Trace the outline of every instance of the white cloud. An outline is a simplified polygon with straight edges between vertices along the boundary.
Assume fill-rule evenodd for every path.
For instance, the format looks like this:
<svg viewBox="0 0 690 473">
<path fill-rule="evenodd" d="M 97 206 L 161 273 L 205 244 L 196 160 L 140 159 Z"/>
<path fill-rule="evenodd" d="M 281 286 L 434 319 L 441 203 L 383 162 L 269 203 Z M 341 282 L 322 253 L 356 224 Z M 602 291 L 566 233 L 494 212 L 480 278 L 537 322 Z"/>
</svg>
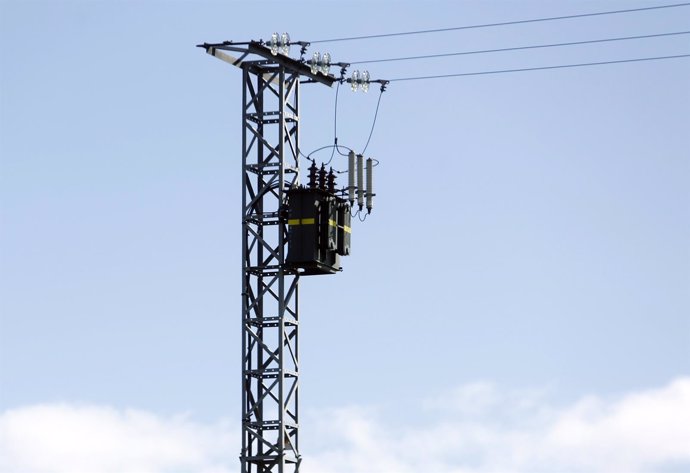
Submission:
<svg viewBox="0 0 690 473">
<path fill-rule="evenodd" d="M 690 378 L 680 378 L 661 388 L 632 393 L 615 399 L 588 397 L 565 407 L 548 406 L 546 391 L 503 391 L 486 382 L 463 386 L 423 402 L 424 422 L 407 422 L 403 412 L 398 419 L 389 420 L 375 407 L 350 406 L 309 413 L 302 420 L 303 473 L 394 473 L 423 472 L 437 473 L 518 472 L 605 472 L 690 471 Z M 216 473 L 238 471 L 239 429 L 236 421 L 207 425 L 194 422 L 183 416 L 167 418 L 144 412 L 93 406 L 41 405 L 9 410 L 0 415 L 0 471 L 11 473 L 40 472 L 60 473 L 159 472 L 193 472 Z"/>
<path fill-rule="evenodd" d="M 487 382 L 466 385 L 423 402 L 430 419 L 421 425 L 406 425 L 398 421 L 388 423 L 374 409 L 342 408 L 320 413 L 318 419 L 331 419 L 318 424 L 321 448 L 312 453 L 303 451 L 305 471 L 323 473 L 424 472 L 447 473 L 476 472 L 601 472 L 690 471 L 690 378 L 679 378 L 662 388 L 633 393 L 611 400 L 588 397 L 566 407 L 549 407 L 544 390 L 502 391 Z"/>
<path fill-rule="evenodd" d="M 63 473 L 112 473 L 135 472 L 139 473 L 177 471 L 183 472 L 222 473 L 230 471 L 239 452 L 237 438 L 231 434 L 235 431 L 225 423 L 206 425 L 191 422 L 184 416 L 164 418 L 139 410 L 118 410 L 107 407 L 50 404 L 33 406 L 10 410 L 0 415 L 0 471 L 10 473 L 40 472 Z"/>
</svg>

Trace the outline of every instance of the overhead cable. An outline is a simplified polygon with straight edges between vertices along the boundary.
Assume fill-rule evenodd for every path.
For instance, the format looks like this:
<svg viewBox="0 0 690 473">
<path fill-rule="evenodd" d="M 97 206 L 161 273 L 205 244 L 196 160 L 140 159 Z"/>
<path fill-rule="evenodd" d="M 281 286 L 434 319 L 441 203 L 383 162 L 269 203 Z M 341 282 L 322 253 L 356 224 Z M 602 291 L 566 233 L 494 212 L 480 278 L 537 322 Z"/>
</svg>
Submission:
<svg viewBox="0 0 690 473">
<path fill-rule="evenodd" d="M 356 64 L 376 63 L 400 61 L 427 59 L 465 55 L 480 54 L 532 49 L 545 48 L 569 46 L 609 42 L 641 39 L 661 37 L 690 34 L 690 31 L 682 31 L 678 32 L 671 32 L 645 35 L 621 37 L 558 43 L 533 45 L 493 49 L 478 50 L 424 55 L 392 58 L 376 59 L 350 62 Z"/>
<path fill-rule="evenodd" d="M 341 84 L 339 81 L 336 88 L 335 98 L 334 111 L 334 144 L 331 155 L 329 159 L 326 163 L 326 165 L 329 165 L 333 158 L 336 150 L 338 141 L 337 134 L 337 121 L 338 99 L 339 89 Z"/>
<path fill-rule="evenodd" d="M 502 26 L 551 21 L 617 14 L 637 12 L 680 7 L 690 6 L 690 3 L 673 4 L 618 10 L 568 15 L 502 22 L 460 26 L 454 27 L 391 33 L 349 37 L 331 38 L 314 41 L 310 41 L 311 44 L 333 42 L 361 40 L 400 36 L 436 33 L 461 30 Z"/>
<path fill-rule="evenodd" d="M 458 77 L 508 73 L 532 71 L 579 67 L 626 63 L 657 60 L 673 59 L 690 57 L 690 54 L 681 54 L 683 55 L 663 56 L 628 59 L 586 63 L 572 64 L 526 68 L 510 69 L 462 73 L 424 76 L 408 77 L 390 79 L 390 82 L 410 81 L 419 80 L 436 79 Z"/>
<path fill-rule="evenodd" d="M 367 141 L 363 149 L 361 154 L 364 154 L 369 145 L 373 132 L 375 127 L 378 114 L 382 96 L 383 96 L 383 88 L 382 88 L 379 95 L 376 108 L 372 125 Z"/>
</svg>

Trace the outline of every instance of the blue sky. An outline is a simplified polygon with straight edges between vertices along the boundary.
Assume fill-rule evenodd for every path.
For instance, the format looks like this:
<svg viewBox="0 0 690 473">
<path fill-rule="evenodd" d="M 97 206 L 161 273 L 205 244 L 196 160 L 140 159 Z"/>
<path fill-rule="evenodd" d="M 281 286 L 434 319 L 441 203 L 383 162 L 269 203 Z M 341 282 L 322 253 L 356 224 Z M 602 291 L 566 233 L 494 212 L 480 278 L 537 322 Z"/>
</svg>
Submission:
<svg viewBox="0 0 690 473">
<path fill-rule="evenodd" d="M 686 59 L 424 81 L 393 82 L 384 94 L 368 154 L 378 159 L 375 210 L 366 223 L 353 225 L 353 254 L 343 260 L 344 271 L 336 276 L 304 278 L 301 283 L 301 392 L 303 455 L 320 460 L 319 471 L 340 471 L 327 463 L 334 447 L 318 443 L 324 419 L 373 421 L 397 452 L 404 437 L 445 425 L 466 425 L 468 411 L 492 415 L 485 425 L 508 421 L 499 406 L 528 404 L 560 413 L 546 422 L 552 428 L 589 399 L 602 403 L 601 412 L 626 412 L 626 400 L 670 396 L 687 406 L 690 356 L 690 60 Z M 295 40 L 315 41 L 328 38 L 476 24 L 658 5 L 666 2 L 290 2 L 1 2 L 0 20 L 0 411 L 5 439 L 11 439 L 13 420 L 42 406 L 59 422 L 70 423 L 90 405 L 94 429 L 128 421 L 127 408 L 151 417 L 167 432 L 170 421 L 198 427 L 212 437 L 228 435 L 227 450 L 199 439 L 200 449 L 215 448 L 225 471 L 235 471 L 240 404 L 240 178 L 241 84 L 239 71 L 193 47 L 203 41 L 265 39 L 274 31 L 288 31 Z M 339 62 L 690 30 L 690 7 L 378 40 L 318 44 Z M 687 54 L 688 36 L 364 66 L 378 79 Z M 302 88 L 302 149 L 305 153 L 332 142 L 335 90 L 317 84 Z M 379 91 L 355 94 L 343 87 L 338 94 L 338 142 L 357 150 L 365 146 Z M 451 455 L 438 471 L 539 470 L 538 464 L 496 464 L 485 444 L 474 462 Z M 404 464 L 360 466 L 346 458 L 369 458 L 354 448 L 337 458 L 352 471 L 407 471 Z M 690 464 L 687 455 L 681 459 L 657 458 L 623 466 L 631 471 Z M 138 468 L 143 471 L 187 470 L 175 464 Z M 564 469 L 602 470 L 601 465 L 565 464 Z M 93 464 L 75 469 L 115 471 L 119 468 Z M 19 461 L 0 468 L 33 470 Z M 468 430 L 452 430 L 464 445 Z M 593 422 L 592 432 L 609 432 Z M 528 408 L 523 418 L 540 417 Z M 676 438 L 690 437 L 686 427 Z M 677 425 L 658 427 L 671 433 Z"/>
</svg>

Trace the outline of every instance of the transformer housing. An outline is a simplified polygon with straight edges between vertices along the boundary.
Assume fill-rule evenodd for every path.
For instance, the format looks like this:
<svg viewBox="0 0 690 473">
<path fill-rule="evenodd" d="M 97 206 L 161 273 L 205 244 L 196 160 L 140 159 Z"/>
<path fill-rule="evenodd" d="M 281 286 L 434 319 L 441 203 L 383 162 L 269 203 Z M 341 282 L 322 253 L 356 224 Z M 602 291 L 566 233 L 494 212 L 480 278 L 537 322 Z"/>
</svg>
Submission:
<svg viewBox="0 0 690 473">
<path fill-rule="evenodd" d="M 350 207 L 347 201 L 323 189 L 298 187 L 288 191 L 288 252 L 286 260 L 287 265 L 301 270 L 300 274 L 306 275 L 327 274 L 333 274 L 341 270 L 340 257 L 350 255 L 351 223 Z"/>
</svg>

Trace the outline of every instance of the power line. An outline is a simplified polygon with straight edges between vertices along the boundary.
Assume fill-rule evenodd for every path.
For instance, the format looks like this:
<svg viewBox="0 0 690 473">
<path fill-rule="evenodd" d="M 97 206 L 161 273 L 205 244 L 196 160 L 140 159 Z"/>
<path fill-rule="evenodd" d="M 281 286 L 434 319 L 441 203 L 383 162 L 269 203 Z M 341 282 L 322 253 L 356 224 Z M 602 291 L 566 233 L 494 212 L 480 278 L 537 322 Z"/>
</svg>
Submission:
<svg viewBox="0 0 690 473">
<path fill-rule="evenodd" d="M 672 59 L 690 57 L 690 54 L 682 54 L 684 55 L 662 56 L 609 61 L 585 63 L 535 67 L 531 68 L 508 69 L 502 70 L 486 71 L 463 73 L 425 76 L 409 77 L 390 79 L 390 82 L 421 80 L 469 76 L 509 73 L 531 71 L 581 67 L 637 62 L 646 61 Z"/>
<path fill-rule="evenodd" d="M 343 148 L 348 151 L 352 151 L 352 149 L 346 146 L 338 144 L 337 129 L 338 92 L 341 84 L 339 82 L 336 88 L 334 110 L 334 143 L 331 145 L 326 145 L 318 148 L 305 155 L 300 149 L 298 152 L 301 156 L 311 161 L 311 156 L 316 153 L 325 149 L 333 149 L 330 158 L 323 164 L 327 166 L 332 162 L 336 150 L 341 156 L 347 156 L 347 153 L 342 153 L 339 148 Z M 361 154 L 364 154 L 369 145 L 371 139 L 376 125 L 378 114 L 383 93 L 381 89 L 377 102 L 372 124 L 368 138 Z M 339 174 L 345 172 L 336 170 Z M 377 160 L 374 166 L 378 164 Z"/>
<path fill-rule="evenodd" d="M 457 52 L 436 54 L 413 56 L 357 61 L 351 62 L 351 64 L 362 64 L 425 59 L 465 55 L 480 54 L 532 49 L 556 47 L 579 45 L 609 42 L 641 39 L 690 34 L 690 31 L 681 31 L 679 32 L 671 32 L 645 35 L 600 39 L 548 44 L 534 45 L 504 48 L 480 50 Z"/>
<path fill-rule="evenodd" d="M 367 141 L 363 149 L 361 154 L 365 153 L 370 141 L 375 127 L 381 101 L 381 99 L 383 95 L 383 90 L 381 90 L 379 96 L 372 125 Z"/>
<path fill-rule="evenodd" d="M 337 137 L 337 121 L 338 99 L 339 89 L 341 84 L 339 81 L 336 88 L 335 98 L 334 111 L 334 144 L 331 155 L 326 165 L 329 165 L 333 158 L 337 147 L 338 138 Z"/>
<path fill-rule="evenodd" d="M 663 5 L 630 9 L 588 13 L 571 15 L 521 20 L 482 24 L 470 25 L 454 27 L 424 30 L 379 34 L 360 36 L 324 39 L 310 42 L 311 44 L 333 42 L 360 40 L 399 36 L 446 32 L 451 31 L 492 27 L 512 25 L 579 18 L 628 13 L 670 8 L 690 6 L 690 3 L 680 3 L 678 4 Z"/>
</svg>

